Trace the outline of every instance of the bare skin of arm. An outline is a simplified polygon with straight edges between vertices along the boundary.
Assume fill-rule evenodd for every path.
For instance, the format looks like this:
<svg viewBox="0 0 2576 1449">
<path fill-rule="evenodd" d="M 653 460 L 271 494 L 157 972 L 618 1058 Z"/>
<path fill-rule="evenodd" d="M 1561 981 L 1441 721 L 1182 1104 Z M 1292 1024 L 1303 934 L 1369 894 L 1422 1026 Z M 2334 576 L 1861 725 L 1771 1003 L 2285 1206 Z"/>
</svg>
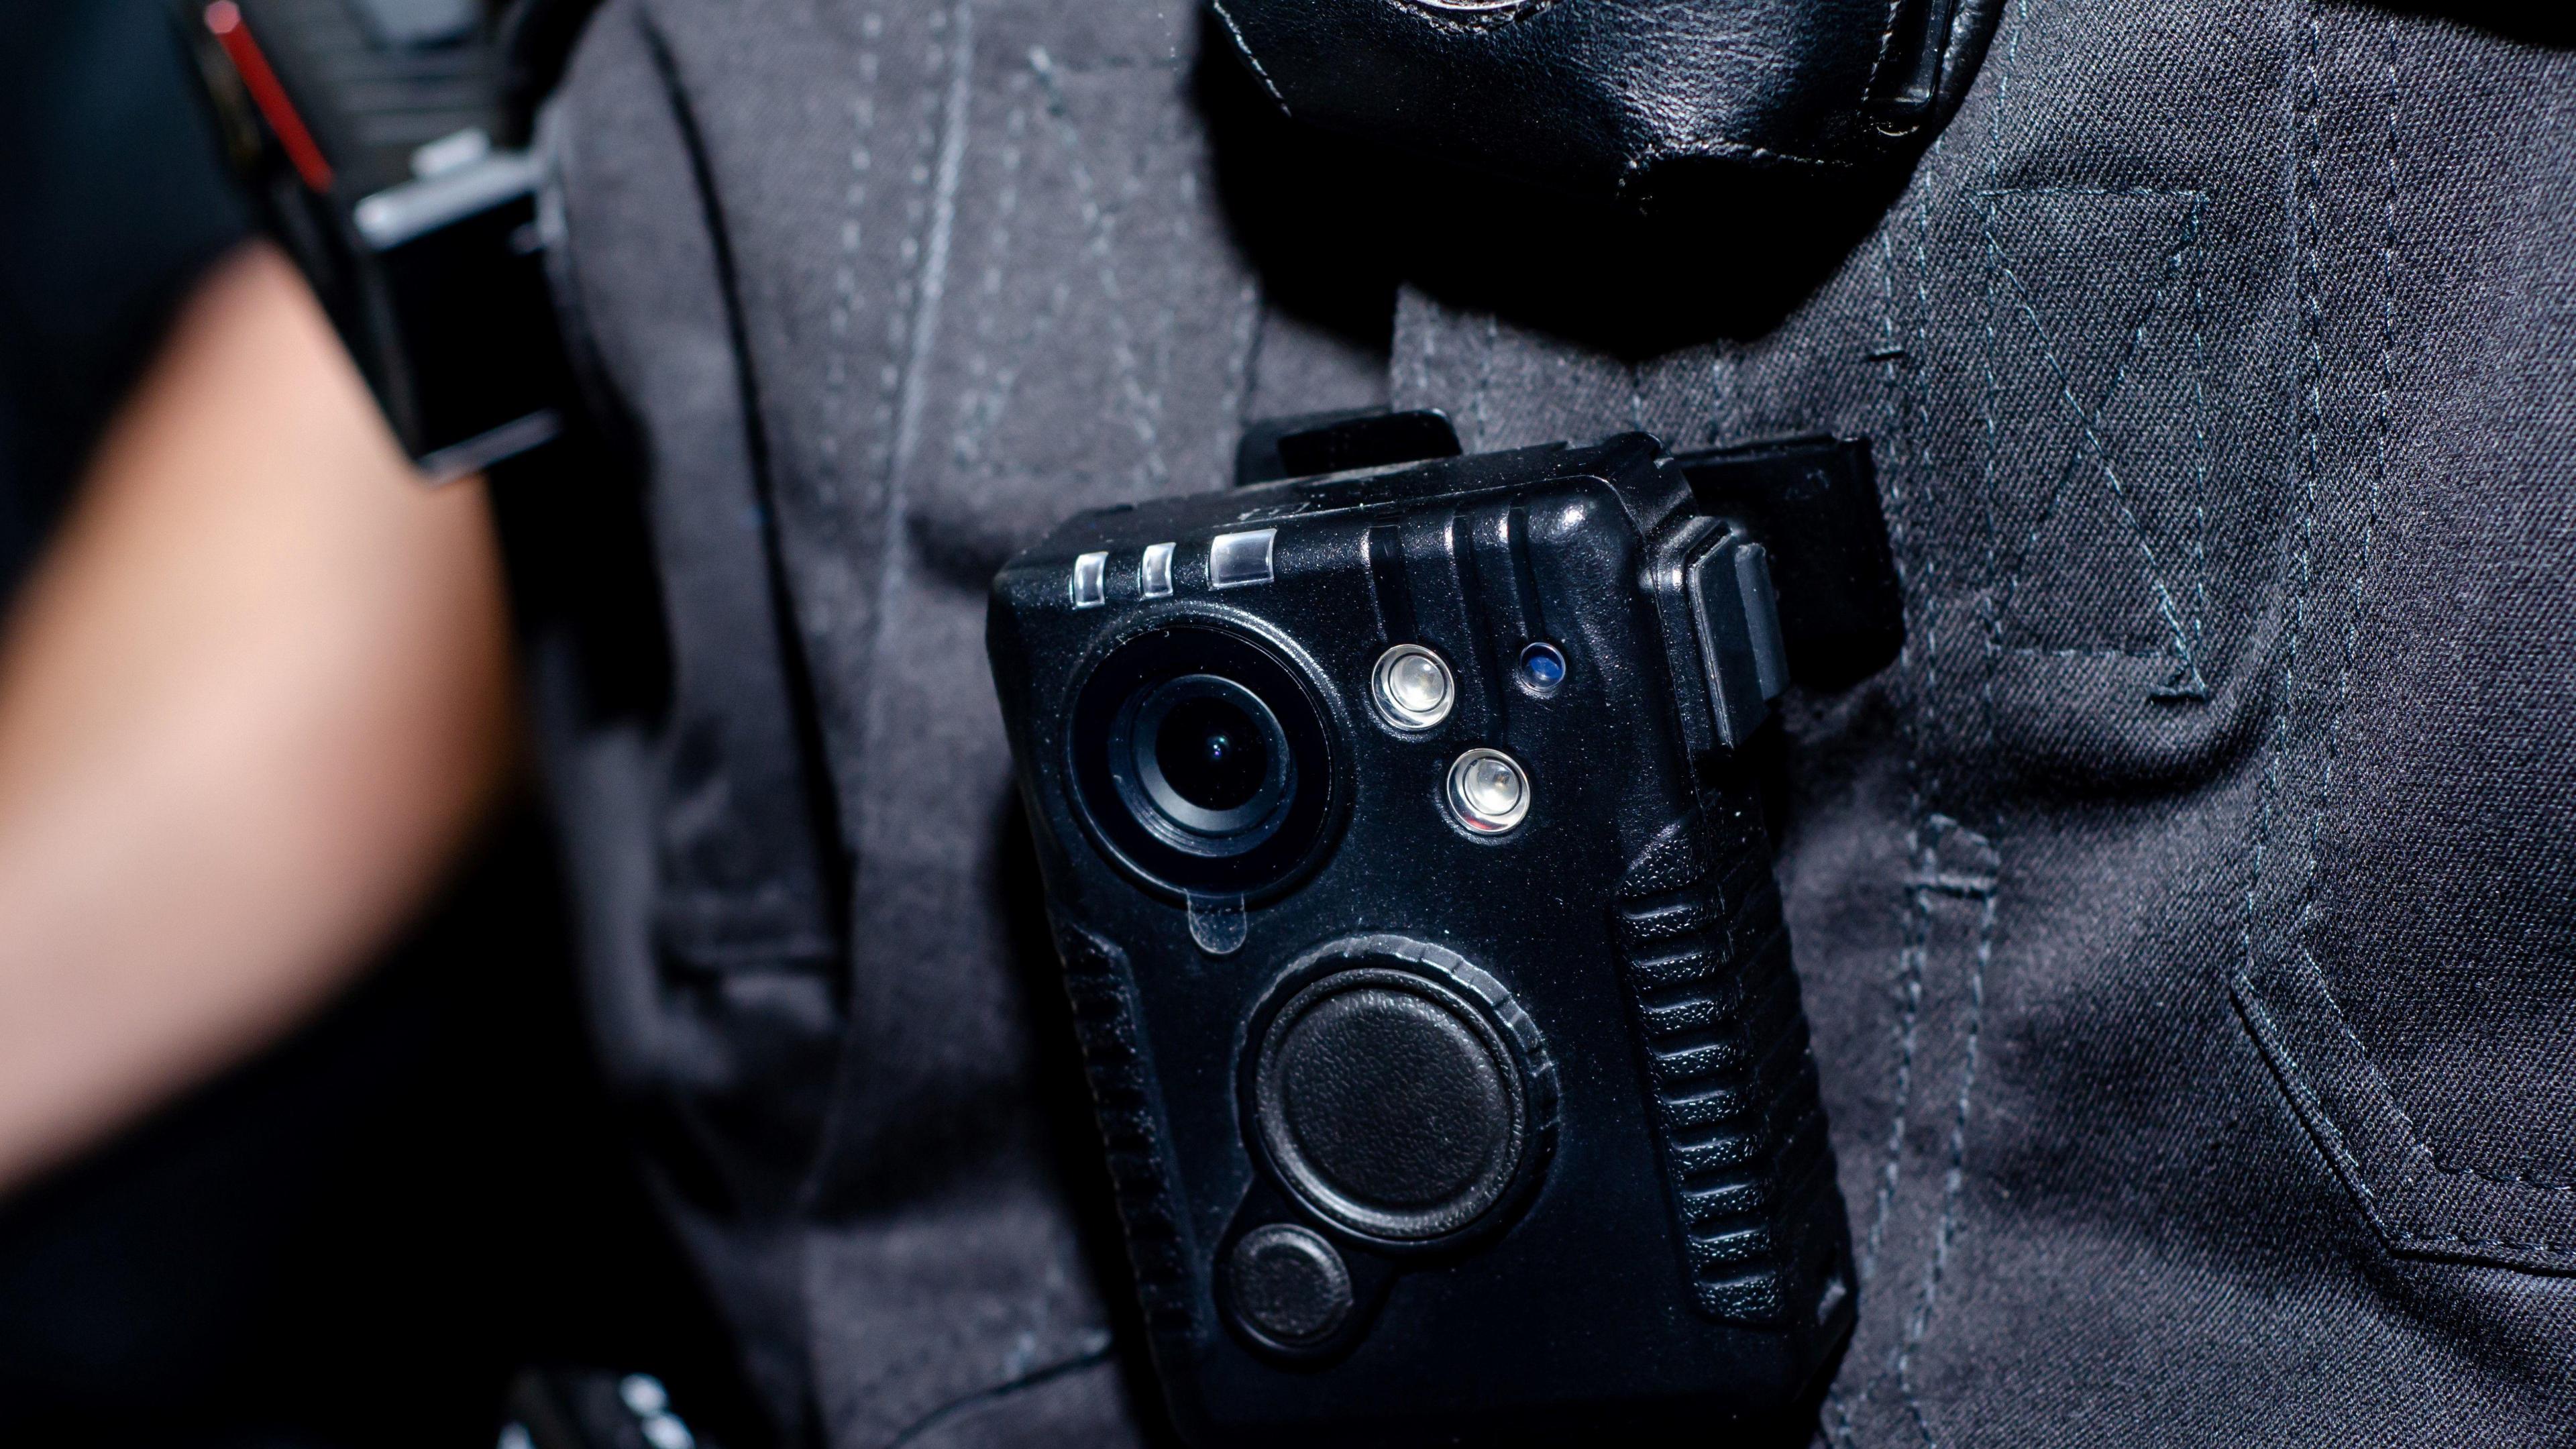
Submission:
<svg viewBox="0 0 2576 1449">
<path fill-rule="evenodd" d="M 251 245 L 211 270 L 102 444 L 70 518 L 0 635 L 0 1194 L 279 1037 L 340 989 L 435 888 L 512 768 L 514 732 L 502 581 L 480 480 L 431 491 L 416 482 L 302 280 L 274 250 Z"/>
</svg>

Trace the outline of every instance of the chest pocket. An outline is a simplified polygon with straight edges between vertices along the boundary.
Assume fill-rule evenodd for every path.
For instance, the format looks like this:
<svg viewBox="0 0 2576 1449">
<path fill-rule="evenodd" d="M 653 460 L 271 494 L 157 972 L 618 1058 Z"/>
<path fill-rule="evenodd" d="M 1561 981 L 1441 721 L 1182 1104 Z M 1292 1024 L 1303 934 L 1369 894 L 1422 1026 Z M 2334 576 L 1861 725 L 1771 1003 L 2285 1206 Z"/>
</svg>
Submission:
<svg viewBox="0 0 2576 1449">
<path fill-rule="evenodd" d="M 2389 36 L 2356 83 L 2312 93 L 2298 285 L 2311 337 L 2299 464 L 2313 482 L 2289 549 L 2292 644 L 2281 652 L 2278 737 L 2258 839 L 2247 958 L 2234 986 L 2246 1019 L 2313 1135 L 2395 1251 L 2560 1272 L 2576 1269 L 2576 779 L 2575 504 L 2567 484 L 2568 419 L 2576 416 L 2576 320 L 2570 184 L 2527 107 L 2505 97 L 2546 78 L 2440 74 L 2456 57 Z M 2488 126 L 2473 141 L 2446 117 L 2482 93 Z"/>
</svg>

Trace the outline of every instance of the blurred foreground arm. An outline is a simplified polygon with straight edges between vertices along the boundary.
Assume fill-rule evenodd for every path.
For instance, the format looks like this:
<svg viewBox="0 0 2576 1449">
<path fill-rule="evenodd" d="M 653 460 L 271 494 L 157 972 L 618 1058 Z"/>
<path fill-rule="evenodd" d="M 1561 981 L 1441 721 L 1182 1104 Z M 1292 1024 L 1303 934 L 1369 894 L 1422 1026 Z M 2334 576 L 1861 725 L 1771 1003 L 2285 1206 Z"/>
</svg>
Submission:
<svg viewBox="0 0 2576 1449">
<path fill-rule="evenodd" d="M 70 518 L 0 636 L 0 1194 L 279 1036 L 343 985 L 434 888 L 510 768 L 513 720 L 500 568 L 481 482 L 420 488 L 304 283 L 278 253 L 252 245 L 212 269 L 104 440 Z"/>
</svg>

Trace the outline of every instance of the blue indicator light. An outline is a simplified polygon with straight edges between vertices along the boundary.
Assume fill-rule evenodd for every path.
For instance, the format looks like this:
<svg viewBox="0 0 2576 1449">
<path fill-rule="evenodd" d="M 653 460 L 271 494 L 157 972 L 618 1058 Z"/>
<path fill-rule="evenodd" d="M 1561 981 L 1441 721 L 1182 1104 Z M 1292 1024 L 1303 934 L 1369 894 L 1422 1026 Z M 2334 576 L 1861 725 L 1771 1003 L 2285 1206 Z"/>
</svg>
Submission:
<svg viewBox="0 0 2576 1449">
<path fill-rule="evenodd" d="M 1520 657 L 1520 666 L 1525 679 L 1535 688 L 1542 691 L 1551 690 L 1565 679 L 1567 665 L 1564 656 L 1555 646 L 1545 643 L 1532 643 L 1523 650 Z"/>
</svg>

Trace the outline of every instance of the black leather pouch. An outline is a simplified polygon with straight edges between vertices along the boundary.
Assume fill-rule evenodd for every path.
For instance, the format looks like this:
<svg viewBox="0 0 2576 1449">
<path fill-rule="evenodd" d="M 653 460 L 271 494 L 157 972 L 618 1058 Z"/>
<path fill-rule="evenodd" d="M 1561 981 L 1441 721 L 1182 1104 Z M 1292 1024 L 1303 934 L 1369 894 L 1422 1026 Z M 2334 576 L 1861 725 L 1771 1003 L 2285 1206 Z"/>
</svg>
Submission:
<svg viewBox="0 0 2576 1449">
<path fill-rule="evenodd" d="M 1991 34 L 1999 0 L 1214 0 L 1217 14 L 1260 82 L 1291 116 L 1495 174 L 1651 211 L 1718 200 L 1731 180 L 1750 172 L 1797 172 L 1831 188 L 1838 176 L 1865 190 L 1911 162 L 1956 106 Z"/>
</svg>

